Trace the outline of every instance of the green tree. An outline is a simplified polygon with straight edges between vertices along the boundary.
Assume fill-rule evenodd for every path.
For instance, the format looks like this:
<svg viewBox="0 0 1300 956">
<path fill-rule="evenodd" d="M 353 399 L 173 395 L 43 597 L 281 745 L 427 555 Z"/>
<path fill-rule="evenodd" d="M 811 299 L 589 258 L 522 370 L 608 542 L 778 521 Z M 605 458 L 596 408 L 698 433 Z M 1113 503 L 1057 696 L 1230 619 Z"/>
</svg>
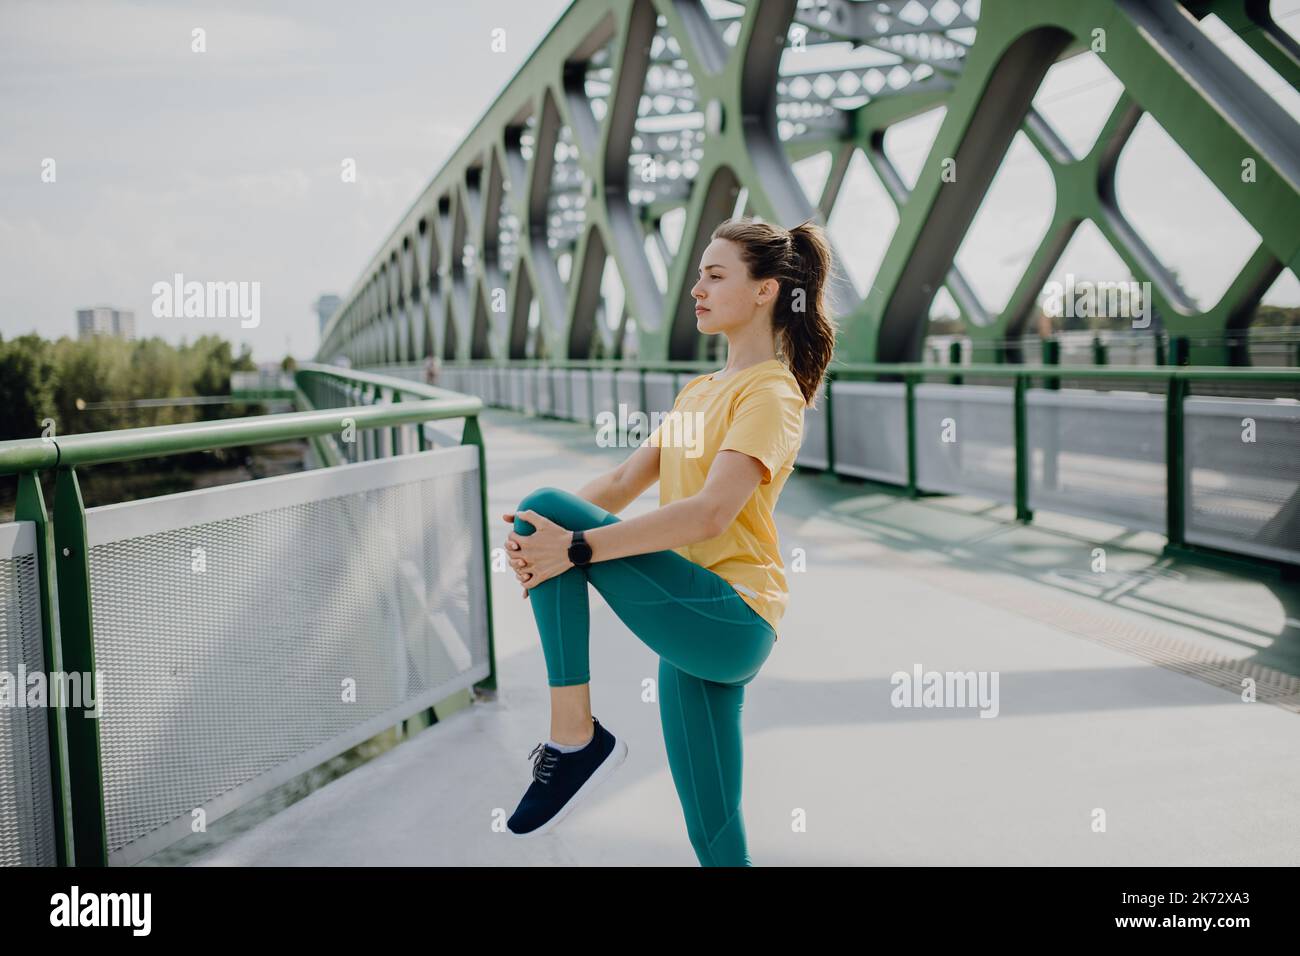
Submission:
<svg viewBox="0 0 1300 956">
<path fill-rule="evenodd" d="M 0 419 L 0 439 L 7 440 L 37 437 L 41 431 L 41 420 L 53 416 L 56 420 L 56 432 L 58 424 L 54 399 L 56 366 L 49 343 L 33 333 L 6 342 L 0 341 L 0 407 L 6 411 Z"/>
</svg>

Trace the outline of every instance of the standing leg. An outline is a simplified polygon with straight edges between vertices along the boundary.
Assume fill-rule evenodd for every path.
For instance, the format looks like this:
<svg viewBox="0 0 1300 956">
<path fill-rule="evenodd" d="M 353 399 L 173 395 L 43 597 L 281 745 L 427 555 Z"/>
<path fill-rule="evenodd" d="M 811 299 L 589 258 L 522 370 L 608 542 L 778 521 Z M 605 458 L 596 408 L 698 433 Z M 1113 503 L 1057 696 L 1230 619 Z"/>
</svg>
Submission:
<svg viewBox="0 0 1300 956">
<path fill-rule="evenodd" d="M 670 769 L 686 821 L 688 835 L 701 866 L 751 866 L 741 806 L 743 758 L 742 718 L 744 686 L 722 684 L 691 676 L 661 658 L 659 668 L 660 712 Z"/>
</svg>

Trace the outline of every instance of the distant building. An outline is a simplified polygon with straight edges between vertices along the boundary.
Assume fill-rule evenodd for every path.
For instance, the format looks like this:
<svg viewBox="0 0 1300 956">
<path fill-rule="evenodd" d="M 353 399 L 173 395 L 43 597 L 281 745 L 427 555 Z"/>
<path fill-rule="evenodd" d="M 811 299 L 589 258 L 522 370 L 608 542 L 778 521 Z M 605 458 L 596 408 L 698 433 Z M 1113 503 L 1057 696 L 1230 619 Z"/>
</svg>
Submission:
<svg viewBox="0 0 1300 956">
<path fill-rule="evenodd" d="M 328 294 L 319 297 L 313 305 L 318 314 L 319 322 L 319 328 L 322 333 L 329 319 L 338 308 L 341 303 L 340 296 Z"/>
<path fill-rule="evenodd" d="M 110 307 L 93 307 L 93 308 L 77 310 L 78 332 L 79 338 L 85 339 L 97 335 L 110 335 L 130 341 L 135 338 L 135 321 L 133 311 L 114 309 Z"/>
</svg>

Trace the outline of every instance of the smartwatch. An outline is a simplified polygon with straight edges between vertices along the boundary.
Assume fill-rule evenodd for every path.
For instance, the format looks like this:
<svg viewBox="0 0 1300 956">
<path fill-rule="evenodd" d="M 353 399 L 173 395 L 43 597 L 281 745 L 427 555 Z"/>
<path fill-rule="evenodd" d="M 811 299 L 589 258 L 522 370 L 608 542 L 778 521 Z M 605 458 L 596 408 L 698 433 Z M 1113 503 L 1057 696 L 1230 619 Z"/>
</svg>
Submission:
<svg viewBox="0 0 1300 956">
<path fill-rule="evenodd" d="M 568 550 L 568 557 L 573 564 L 578 567 L 586 567 L 591 563 L 592 551 L 590 544 L 584 538 L 584 531 L 577 530 L 572 533 L 572 540 Z"/>
</svg>

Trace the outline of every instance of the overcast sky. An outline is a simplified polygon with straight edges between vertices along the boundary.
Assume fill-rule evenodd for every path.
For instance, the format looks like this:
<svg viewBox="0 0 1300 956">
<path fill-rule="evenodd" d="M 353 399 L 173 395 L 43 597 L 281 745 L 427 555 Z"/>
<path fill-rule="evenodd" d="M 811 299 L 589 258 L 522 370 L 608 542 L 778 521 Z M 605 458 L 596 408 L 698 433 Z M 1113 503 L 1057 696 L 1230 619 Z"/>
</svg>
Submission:
<svg viewBox="0 0 1300 956">
<path fill-rule="evenodd" d="M 34 330 L 49 338 L 75 333 L 75 309 L 101 303 L 135 310 L 138 334 L 178 339 L 212 331 L 250 342 L 259 359 L 310 355 L 319 343 L 312 303 L 321 292 L 344 294 L 381 241 L 568 5 L 567 0 L 485 3 L 456 0 L 329 0 L 186 2 L 174 0 L 0 0 L 0 329 L 6 338 Z M 237 319 L 153 318 L 151 286 L 178 273 L 199 281 L 260 281 L 261 324 L 244 330 Z M 506 52 L 491 52 L 491 30 L 506 27 Z M 191 30 L 206 30 L 206 53 L 191 53 Z M 357 182 L 342 182 L 341 162 L 356 158 Z M 43 159 L 54 158 L 56 182 L 41 182 Z"/>
<path fill-rule="evenodd" d="M 311 356 L 319 342 L 313 300 L 323 292 L 345 293 L 389 231 L 561 14 L 568 0 L 385 0 L 381 3 L 329 0 L 182 2 L 175 0 L 0 0 L 0 334 L 75 334 L 75 309 L 100 304 L 135 310 L 138 334 L 178 340 L 211 331 L 251 344 L 260 360 Z M 1192 295 L 1211 304 L 1259 240 L 1199 179 L 1204 179 L 1146 122 L 1121 162 L 1119 200 L 1140 233 L 1192 284 Z M 1024 144 L 1015 148 L 957 257 L 986 304 L 1000 309 L 1050 217 L 1054 196 L 1044 163 Z M 893 232 L 894 208 L 861 160 L 848 179 L 830 227 L 859 287 L 865 289 Z M 1087 145 L 1119 85 L 1094 58 L 1056 67 L 1035 101 L 1068 142 Z M 260 327 L 242 329 L 238 318 L 156 318 L 151 313 L 154 284 L 177 273 L 189 280 L 261 282 Z M 891 129 L 885 148 L 913 182 L 942 116 L 936 112 Z M 1082 278 L 1129 278 L 1097 231 L 1084 229 L 1062 263 Z M 1244 54 L 1239 61 L 1295 115 L 1299 98 L 1274 75 L 1257 71 Z M 1300 285 L 1286 272 L 1265 301 L 1300 305 Z M 1300 23 L 1300 0 L 1273 4 L 1293 34 Z M 342 182 L 341 163 L 356 159 L 357 182 Z M 505 52 L 491 51 L 492 30 L 506 28 Z M 192 52 L 193 29 L 205 30 L 206 53 Z M 799 171 L 810 182 L 824 175 L 815 161 Z M 55 182 L 42 182 L 46 159 L 54 160 Z"/>
</svg>

